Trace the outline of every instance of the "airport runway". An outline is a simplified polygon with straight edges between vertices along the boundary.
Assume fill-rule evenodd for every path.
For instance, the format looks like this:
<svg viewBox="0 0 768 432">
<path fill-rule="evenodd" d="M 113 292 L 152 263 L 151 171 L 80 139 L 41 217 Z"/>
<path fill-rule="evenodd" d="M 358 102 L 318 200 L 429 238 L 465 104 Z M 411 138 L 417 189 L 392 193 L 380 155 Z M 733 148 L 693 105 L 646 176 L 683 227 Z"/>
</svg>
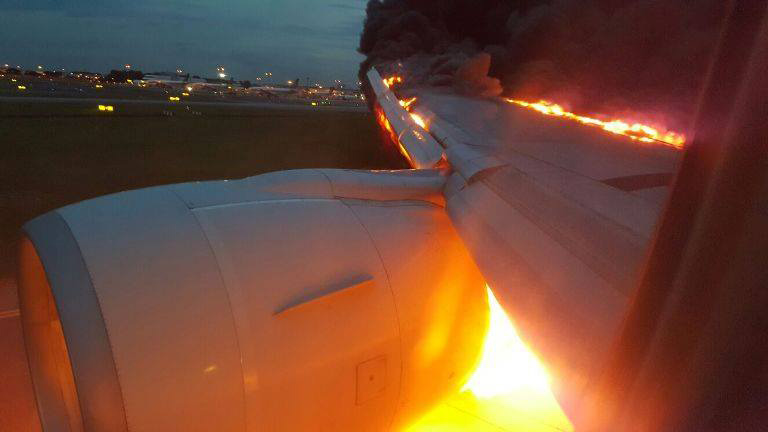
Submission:
<svg viewBox="0 0 768 432">
<path fill-rule="evenodd" d="M 127 105 L 160 105 L 172 107 L 179 106 L 202 107 L 239 107 L 269 109 L 318 111 L 316 110 L 348 112 L 368 112 L 367 106 L 336 105 L 322 105 L 312 106 L 308 101 L 296 102 L 281 101 L 277 102 L 249 102 L 243 101 L 221 102 L 199 101 L 184 100 L 176 102 L 167 100 L 98 98 L 97 97 L 85 98 L 26 96 L 0 96 L 0 102 L 23 103 L 77 103 Z"/>
</svg>

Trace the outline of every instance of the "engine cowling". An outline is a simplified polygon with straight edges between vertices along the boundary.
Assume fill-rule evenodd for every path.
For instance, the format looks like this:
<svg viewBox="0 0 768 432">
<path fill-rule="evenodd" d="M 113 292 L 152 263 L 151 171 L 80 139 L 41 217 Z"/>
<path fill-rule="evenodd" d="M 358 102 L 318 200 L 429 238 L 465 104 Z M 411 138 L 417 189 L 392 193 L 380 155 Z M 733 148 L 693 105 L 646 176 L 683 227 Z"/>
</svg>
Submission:
<svg viewBox="0 0 768 432">
<path fill-rule="evenodd" d="M 368 172 L 325 170 L 299 170 L 230 181 L 182 184 L 121 193 L 79 203 L 48 213 L 26 224 L 21 251 L 19 288 L 23 327 L 42 424 L 45 430 L 129 431 L 202 430 L 237 431 L 276 430 L 396 430 L 408 424 L 445 395 L 457 389 L 475 364 L 487 323 L 488 308 L 483 279 L 440 206 L 441 175 L 434 172 Z"/>
</svg>

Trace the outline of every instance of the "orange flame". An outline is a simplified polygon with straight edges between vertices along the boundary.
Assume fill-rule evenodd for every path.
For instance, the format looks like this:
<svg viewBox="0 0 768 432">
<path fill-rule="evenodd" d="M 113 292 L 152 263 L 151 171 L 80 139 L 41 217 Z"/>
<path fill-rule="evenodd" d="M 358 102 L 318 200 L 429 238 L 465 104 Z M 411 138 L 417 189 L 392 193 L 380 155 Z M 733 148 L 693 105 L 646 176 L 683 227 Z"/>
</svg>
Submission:
<svg viewBox="0 0 768 432">
<path fill-rule="evenodd" d="M 513 430 L 518 431 L 573 431 L 573 426 L 560 407 L 552 392 L 548 373 L 533 353 L 519 337 L 512 323 L 490 289 L 486 286 L 489 309 L 489 327 L 486 334 L 479 363 L 460 393 L 450 398 L 407 428 L 407 432 L 440 432 Z"/>
<path fill-rule="evenodd" d="M 406 149 L 401 142 L 397 134 L 393 129 L 384 112 L 379 108 L 377 108 L 376 113 L 377 120 L 380 124 L 388 133 L 392 141 L 397 145 L 400 152 L 408 161 L 413 166 L 411 157 Z M 413 97 L 409 99 L 398 99 L 398 103 L 403 109 L 409 113 L 414 122 L 426 130 L 427 128 L 427 122 L 419 115 L 411 112 L 412 106 L 417 99 L 417 97 Z M 389 88 L 396 83 L 402 83 L 403 81 L 402 77 L 396 75 L 383 79 L 383 83 Z"/>
<path fill-rule="evenodd" d="M 414 122 L 424 129 L 427 130 L 427 124 L 423 117 L 415 113 L 410 113 L 411 118 L 415 121 Z"/>
<path fill-rule="evenodd" d="M 416 97 L 412 97 L 412 98 L 404 100 L 398 100 L 399 103 L 404 109 L 409 110 L 411 105 L 418 99 Z"/>
<path fill-rule="evenodd" d="M 386 131 L 389 136 L 390 140 L 397 145 L 400 153 L 408 160 L 409 164 L 413 165 L 411 158 L 407 151 L 400 141 L 398 136 L 396 132 L 395 132 L 385 114 L 381 108 L 377 107 L 375 110 L 377 119 L 382 128 Z"/>
<path fill-rule="evenodd" d="M 403 81 L 402 77 L 396 75 L 383 79 L 383 84 L 389 88 L 390 88 L 396 83 L 402 83 Z"/>
<path fill-rule="evenodd" d="M 413 103 L 417 100 L 417 97 L 411 97 L 413 98 L 402 100 L 398 100 L 398 102 L 410 115 L 414 122 L 424 129 L 428 131 L 426 120 L 420 115 L 412 112 L 412 108 Z"/>
<path fill-rule="evenodd" d="M 519 337 L 512 323 L 499 303 L 490 288 L 486 286 L 489 308 L 489 328 L 485 338 L 481 359 L 476 369 L 465 385 L 463 390 L 469 390 L 479 397 L 484 398 L 494 397 L 525 389 L 535 392 L 549 392 L 550 379 L 547 372 L 535 356 Z"/>
<path fill-rule="evenodd" d="M 379 123 L 382 127 L 388 134 L 391 140 L 397 143 L 397 135 L 393 129 L 389 121 L 381 108 L 376 108 L 376 116 Z"/>
<path fill-rule="evenodd" d="M 686 140 L 685 135 L 675 132 L 662 129 L 639 123 L 630 123 L 620 120 L 603 121 L 599 119 L 576 114 L 564 110 L 562 106 L 548 101 L 542 100 L 535 102 L 529 102 L 513 99 L 507 99 L 508 102 L 516 105 L 534 110 L 544 115 L 560 117 L 574 120 L 586 125 L 601 128 L 606 131 L 616 134 L 626 136 L 634 140 L 645 142 L 659 142 L 680 149 L 684 147 Z"/>
</svg>

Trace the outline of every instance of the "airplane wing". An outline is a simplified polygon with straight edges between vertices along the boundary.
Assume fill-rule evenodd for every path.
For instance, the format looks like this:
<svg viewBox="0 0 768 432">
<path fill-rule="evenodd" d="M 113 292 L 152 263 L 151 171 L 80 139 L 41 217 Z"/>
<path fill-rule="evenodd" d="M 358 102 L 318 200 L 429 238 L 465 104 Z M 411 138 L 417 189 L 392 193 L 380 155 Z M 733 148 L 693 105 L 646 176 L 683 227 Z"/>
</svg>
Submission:
<svg viewBox="0 0 768 432">
<path fill-rule="evenodd" d="M 577 124 L 546 117 L 498 100 L 468 100 L 449 95 L 423 94 L 424 105 L 434 113 L 433 124 L 447 145 L 448 160 L 456 169 L 446 188 L 447 211 L 501 302 L 516 321 L 518 329 L 541 356 L 549 360 L 561 381 L 571 382 L 568 388 L 583 385 L 596 365 L 595 359 L 608 349 L 626 307 L 626 303 L 669 188 L 680 154 L 679 150 L 660 143 L 642 143 Z"/>
<path fill-rule="evenodd" d="M 447 212 L 494 293 L 513 322 L 523 341 L 536 353 L 552 376 L 552 387 L 562 408 L 572 414 L 585 386 L 592 380 L 615 337 L 661 210 L 665 202 L 681 151 L 661 142 L 643 142 L 557 118 L 548 117 L 500 99 L 469 98 L 425 88 L 414 92 L 418 100 L 412 112 L 426 121 L 428 132 L 439 147 L 430 152 L 442 152 L 452 171 L 444 190 Z M 376 95 L 384 108 L 392 95 Z M 415 160 L 424 161 L 418 155 L 428 153 L 417 147 Z M 380 81 L 375 71 L 368 75 L 371 81 Z M 401 149 L 415 147 L 401 142 Z M 501 423 L 490 421 L 504 430 Z"/>
</svg>

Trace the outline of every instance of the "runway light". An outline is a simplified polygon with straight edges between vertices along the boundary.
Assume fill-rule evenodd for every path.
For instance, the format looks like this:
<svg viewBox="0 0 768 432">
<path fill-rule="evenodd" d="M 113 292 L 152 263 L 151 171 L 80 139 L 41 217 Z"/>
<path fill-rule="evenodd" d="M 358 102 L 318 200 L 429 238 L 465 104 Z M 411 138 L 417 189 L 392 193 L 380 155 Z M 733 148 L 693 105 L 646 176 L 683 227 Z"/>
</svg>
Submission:
<svg viewBox="0 0 768 432">
<path fill-rule="evenodd" d="M 184 92 L 183 91 L 182 96 L 190 96 L 190 93 Z"/>
<path fill-rule="evenodd" d="M 169 101 L 179 101 L 180 99 L 179 97 L 171 96 L 169 97 Z"/>
<path fill-rule="evenodd" d="M 311 102 L 312 107 L 313 106 L 317 106 L 317 102 Z"/>
<path fill-rule="evenodd" d="M 99 111 L 106 112 L 112 112 L 114 111 L 114 107 L 110 105 L 98 105 L 98 107 Z"/>
<path fill-rule="evenodd" d="M 93 87 L 98 88 L 103 88 L 103 85 L 97 84 Z"/>
<path fill-rule="evenodd" d="M 25 90 L 26 90 L 26 86 L 22 85 L 20 85 L 19 84 L 18 89 L 22 91 Z"/>
<path fill-rule="evenodd" d="M 17 82 L 17 80 L 15 79 L 11 79 L 12 82 Z"/>
</svg>

